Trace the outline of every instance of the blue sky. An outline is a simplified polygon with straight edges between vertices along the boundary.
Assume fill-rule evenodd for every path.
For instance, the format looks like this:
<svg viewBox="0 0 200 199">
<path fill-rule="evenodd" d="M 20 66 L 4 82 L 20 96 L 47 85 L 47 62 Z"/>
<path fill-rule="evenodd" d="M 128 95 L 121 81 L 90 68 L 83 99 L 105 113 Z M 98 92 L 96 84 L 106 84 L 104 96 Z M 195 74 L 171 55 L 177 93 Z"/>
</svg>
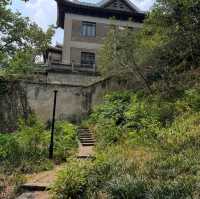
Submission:
<svg viewBox="0 0 200 199">
<path fill-rule="evenodd" d="M 27 3 L 25 3 L 20 0 L 13 0 L 12 9 L 15 10 L 19 11 L 23 16 L 27 16 L 33 21 L 34 21 L 45 30 L 49 27 L 48 26 L 53 24 L 56 25 L 57 11 L 56 2 L 53 0 L 31 0 Z M 132 0 L 132 2 L 136 4 L 140 9 L 145 11 L 150 9 L 150 8 L 153 4 L 153 0 Z M 55 44 L 56 42 L 61 43 L 63 42 L 63 30 L 61 29 L 57 29 L 56 33 L 53 39 L 52 43 Z M 98 0 L 81 0 L 83 1 L 95 3 L 100 1 Z"/>
</svg>

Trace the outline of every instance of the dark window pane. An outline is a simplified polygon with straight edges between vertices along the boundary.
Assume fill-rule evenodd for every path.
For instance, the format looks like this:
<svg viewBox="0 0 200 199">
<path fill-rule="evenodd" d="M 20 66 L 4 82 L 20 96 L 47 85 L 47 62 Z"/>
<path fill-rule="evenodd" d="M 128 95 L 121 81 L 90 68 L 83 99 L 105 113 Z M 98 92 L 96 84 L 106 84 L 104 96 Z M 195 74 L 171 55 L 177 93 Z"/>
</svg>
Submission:
<svg viewBox="0 0 200 199">
<path fill-rule="evenodd" d="M 84 65 L 90 65 L 91 66 L 95 64 L 95 53 L 83 52 L 81 52 L 81 64 Z"/>
<path fill-rule="evenodd" d="M 81 32 L 81 36 L 88 37 L 95 37 L 96 35 L 96 23 L 88 22 L 82 22 Z"/>
</svg>

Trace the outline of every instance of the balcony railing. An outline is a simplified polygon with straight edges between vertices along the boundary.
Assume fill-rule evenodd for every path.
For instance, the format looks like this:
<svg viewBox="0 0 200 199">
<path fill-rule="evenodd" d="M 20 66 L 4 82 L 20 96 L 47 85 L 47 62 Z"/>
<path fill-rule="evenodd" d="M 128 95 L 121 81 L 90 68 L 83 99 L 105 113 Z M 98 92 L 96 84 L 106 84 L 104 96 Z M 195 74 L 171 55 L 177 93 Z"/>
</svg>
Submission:
<svg viewBox="0 0 200 199">
<path fill-rule="evenodd" d="M 64 71 L 79 72 L 88 72 L 95 73 L 97 72 L 95 63 L 94 65 L 78 64 L 67 64 L 69 65 L 64 64 L 52 63 L 52 64 L 48 66 L 48 70 Z"/>
</svg>

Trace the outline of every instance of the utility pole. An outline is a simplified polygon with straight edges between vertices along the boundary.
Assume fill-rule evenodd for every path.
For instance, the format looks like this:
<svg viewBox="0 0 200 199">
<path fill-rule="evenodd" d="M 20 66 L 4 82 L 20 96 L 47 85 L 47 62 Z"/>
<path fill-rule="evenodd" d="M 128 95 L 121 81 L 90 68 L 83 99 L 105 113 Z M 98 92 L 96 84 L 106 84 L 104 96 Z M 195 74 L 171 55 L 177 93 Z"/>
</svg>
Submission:
<svg viewBox="0 0 200 199">
<path fill-rule="evenodd" d="M 51 138 L 49 148 L 49 159 L 53 159 L 54 142 L 54 136 L 55 122 L 56 105 L 57 99 L 57 92 L 59 91 L 55 90 L 54 93 L 54 97 L 53 112 L 52 124 L 51 133 Z"/>
</svg>

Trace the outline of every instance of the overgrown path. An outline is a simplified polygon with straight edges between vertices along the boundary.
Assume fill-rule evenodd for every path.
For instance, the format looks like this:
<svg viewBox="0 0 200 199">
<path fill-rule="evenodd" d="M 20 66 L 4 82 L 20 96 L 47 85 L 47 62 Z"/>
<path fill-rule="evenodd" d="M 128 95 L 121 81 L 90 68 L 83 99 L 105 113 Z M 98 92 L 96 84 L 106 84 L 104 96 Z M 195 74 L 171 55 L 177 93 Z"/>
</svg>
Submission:
<svg viewBox="0 0 200 199">
<path fill-rule="evenodd" d="M 27 176 L 27 183 L 23 185 L 22 185 L 21 189 L 25 191 L 16 199 L 47 199 L 51 198 L 51 197 L 48 191 L 50 188 L 52 184 L 56 179 L 57 173 L 61 170 L 67 165 L 63 164 L 59 166 L 56 166 L 53 170 L 41 172 L 41 173 L 31 175 Z M 79 159 L 83 159 L 93 158 L 93 148 L 95 144 L 95 140 L 92 134 L 89 130 L 90 129 L 82 128 L 78 130 L 79 138 L 79 147 L 77 155 L 78 160 Z"/>
<path fill-rule="evenodd" d="M 63 164 L 59 166 L 56 166 L 53 170 L 41 172 L 36 174 L 30 175 L 27 176 L 27 183 L 21 186 L 22 190 L 24 190 L 24 193 L 20 195 L 17 199 L 46 199 L 50 198 L 50 196 L 47 190 L 51 187 L 52 183 L 55 181 L 57 174 L 65 165 L 66 164 Z"/>
</svg>

